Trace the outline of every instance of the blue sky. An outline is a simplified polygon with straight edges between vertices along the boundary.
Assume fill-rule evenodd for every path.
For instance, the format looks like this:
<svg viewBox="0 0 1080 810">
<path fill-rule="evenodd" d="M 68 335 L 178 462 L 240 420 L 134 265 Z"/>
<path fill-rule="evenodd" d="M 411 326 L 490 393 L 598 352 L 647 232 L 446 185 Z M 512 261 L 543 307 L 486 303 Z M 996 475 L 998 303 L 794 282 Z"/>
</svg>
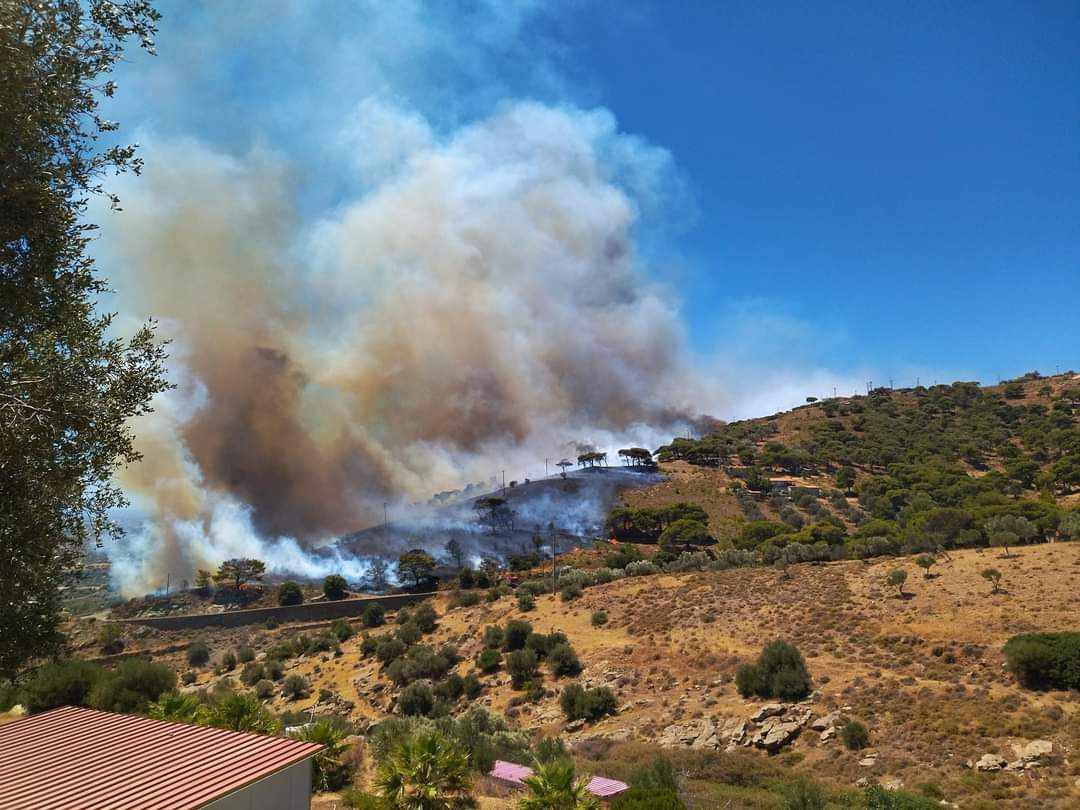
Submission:
<svg viewBox="0 0 1080 810">
<path fill-rule="evenodd" d="M 289 157 L 301 216 L 318 218 L 364 190 L 365 180 L 351 171 L 345 132 L 365 97 L 385 98 L 423 118 L 437 134 L 452 132 L 518 99 L 611 112 L 621 133 L 648 146 L 664 179 L 639 196 L 638 245 L 649 275 L 676 291 L 692 352 L 700 361 L 768 383 L 788 379 L 819 394 L 868 378 L 902 385 L 954 378 L 992 380 L 1037 368 L 1046 373 L 1080 364 L 1080 8 L 1074 3 L 780 3 L 776 2 L 360 3 L 274 1 L 241 8 L 230 4 L 165 2 L 156 58 L 137 56 L 118 75 L 122 91 L 114 115 L 140 140 L 191 137 L 235 156 L 266 148 Z"/>
</svg>

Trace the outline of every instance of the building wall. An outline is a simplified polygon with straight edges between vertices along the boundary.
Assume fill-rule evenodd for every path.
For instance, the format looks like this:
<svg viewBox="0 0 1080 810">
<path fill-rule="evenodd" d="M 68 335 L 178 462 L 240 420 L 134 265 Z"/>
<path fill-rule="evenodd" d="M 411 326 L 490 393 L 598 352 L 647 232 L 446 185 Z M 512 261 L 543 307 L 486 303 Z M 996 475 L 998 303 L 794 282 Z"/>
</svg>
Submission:
<svg viewBox="0 0 1080 810">
<path fill-rule="evenodd" d="M 356 617 L 361 615 L 368 605 L 374 602 L 381 603 L 385 609 L 392 610 L 431 597 L 435 593 L 420 593 L 356 598 L 333 601 L 316 602 L 297 605 L 247 609 L 214 613 L 140 618 L 120 620 L 123 625 L 145 625 L 163 630 L 182 630 L 209 627 L 231 627 L 262 623 L 271 620 L 281 623 L 288 622 L 328 620 L 344 617 Z"/>
<path fill-rule="evenodd" d="M 311 759 L 309 758 L 288 767 L 222 798 L 203 806 L 203 810 L 310 810 L 311 780 Z"/>
</svg>

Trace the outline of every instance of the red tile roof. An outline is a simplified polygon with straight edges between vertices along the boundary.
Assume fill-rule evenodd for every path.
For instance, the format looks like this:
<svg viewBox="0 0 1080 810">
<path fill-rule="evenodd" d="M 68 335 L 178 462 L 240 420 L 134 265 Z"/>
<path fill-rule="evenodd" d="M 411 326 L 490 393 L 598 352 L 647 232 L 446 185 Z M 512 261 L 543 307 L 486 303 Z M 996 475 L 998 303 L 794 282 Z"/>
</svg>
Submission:
<svg viewBox="0 0 1080 810">
<path fill-rule="evenodd" d="M 64 707 L 0 726 L 0 810 L 28 810 L 32 808 L 64 808 L 68 810 L 183 810 L 195 808 L 315 754 L 322 746 L 292 739 L 231 731 L 72 707 Z"/>
</svg>

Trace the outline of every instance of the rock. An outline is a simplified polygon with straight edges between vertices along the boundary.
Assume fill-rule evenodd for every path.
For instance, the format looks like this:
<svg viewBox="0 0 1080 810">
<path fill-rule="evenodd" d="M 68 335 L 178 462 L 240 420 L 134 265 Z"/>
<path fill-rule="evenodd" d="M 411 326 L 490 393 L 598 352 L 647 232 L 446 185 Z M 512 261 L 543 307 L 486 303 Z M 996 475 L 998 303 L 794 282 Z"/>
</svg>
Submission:
<svg viewBox="0 0 1080 810">
<path fill-rule="evenodd" d="M 781 715 L 785 710 L 785 705 L 774 703 L 762 706 L 750 719 L 751 722 L 760 723 L 768 718 Z"/>
<path fill-rule="evenodd" d="M 860 760 L 859 760 L 858 764 L 863 767 L 872 767 L 876 765 L 877 760 L 876 755 L 868 756 Z"/>
<path fill-rule="evenodd" d="M 880 783 L 884 789 L 892 791 L 897 791 L 903 788 L 903 784 L 902 780 L 896 777 L 883 779 Z"/>
<path fill-rule="evenodd" d="M 1053 752 L 1053 746 L 1052 742 L 1045 740 L 1034 740 L 1025 745 L 1017 744 L 1013 744 L 1013 749 L 1017 756 L 1019 761 L 1024 763 L 1035 762 L 1050 756 Z"/>
<path fill-rule="evenodd" d="M 747 731 L 747 725 L 745 721 L 737 719 L 731 719 L 724 724 L 720 732 L 721 739 L 734 743 L 740 743 L 745 739 Z"/>
<path fill-rule="evenodd" d="M 570 732 L 575 732 L 581 730 L 585 725 L 585 719 L 579 719 L 568 723 L 565 727 L 565 731 Z"/>
<path fill-rule="evenodd" d="M 796 722 L 788 721 L 772 723 L 767 729 L 762 729 L 754 738 L 754 745 L 767 751 L 774 752 L 791 742 L 798 734 L 802 727 Z"/>
<path fill-rule="evenodd" d="M 864 776 L 859 778 L 855 783 L 857 787 L 864 788 L 869 786 L 870 782 L 869 778 Z"/>
<path fill-rule="evenodd" d="M 839 712 L 832 712 L 815 719 L 810 723 L 810 728 L 816 731 L 824 731 L 829 728 L 835 726 L 840 719 Z"/>
<path fill-rule="evenodd" d="M 836 730 L 835 727 L 830 727 L 822 731 L 819 738 L 821 742 L 827 742 L 835 738 L 836 734 Z"/>
<path fill-rule="evenodd" d="M 624 728 L 622 729 L 618 729 L 606 735 L 608 740 L 619 742 L 624 742 L 630 740 L 632 737 L 632 730 Z"/>
<path fill-rule="evenodd" d="M 986 772 L 992 772 L 999 771 L 1007 765 L 1006 759 L 996 754 L 986 753 L 975 763 L 974 768 L 979 771 Z"/>
</svg>

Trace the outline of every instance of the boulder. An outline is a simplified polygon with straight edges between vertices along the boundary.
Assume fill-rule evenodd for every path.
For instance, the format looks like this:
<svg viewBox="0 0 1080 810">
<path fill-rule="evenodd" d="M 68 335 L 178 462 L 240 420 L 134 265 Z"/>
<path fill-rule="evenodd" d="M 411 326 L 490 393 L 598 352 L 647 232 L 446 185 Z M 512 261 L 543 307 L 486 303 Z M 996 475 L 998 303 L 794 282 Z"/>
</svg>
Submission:
<svg viewBox="0 0 1080 810">
<path fill-rule="evenodd" d="M 1019 761 L 1026 763 L 1035 762 L 1048 757 L 1053 753 L 1053 746 L 1052 742 L 1045 740 L 1034 740 L 1025 745 L 1021 744 L 1014 744 L 1013 749 Z"/>
<path fill-rule="evenodd" d="M 839 712 L 831 712 L 831 713 L 821 716 L 813 720 L 810 725 L 810 729 L 817 731 L 824 731 L 829 728 L 834 726 L 839 722 L 840 718 Z"/>
<path fill-rule="evenodd" d="M 771 723 L 767 728 L 763 727 L 753 739 L 754 745 L 772 753 L 777 751 L 795 739 L 802 727 L 797 722 L 791 721 Z"/>
<path fill-rule="evenodd" d="M 751 722 L 760 723 L 768 718 L 778 716 L 784 713 L 786 707 L 782 704 L 774 703 L 762 706 L 750 719 Z"/>
<path fill-rule="evenodd" d="M 990 753 L 986 753 L 975 763 L 974 767 L 977 771 L 988 772 L 994 772 L 1002 770 L 1007 764 L 1007 761 L 1002 757 L 996 754 Z"/>
<path fill-rule="evenodd" d="M 837 732 L 835 727 L 830 727 L 821 732 L 819 738 L 821 742 L 827 742 L 835 738 Z"/>
</svg>

